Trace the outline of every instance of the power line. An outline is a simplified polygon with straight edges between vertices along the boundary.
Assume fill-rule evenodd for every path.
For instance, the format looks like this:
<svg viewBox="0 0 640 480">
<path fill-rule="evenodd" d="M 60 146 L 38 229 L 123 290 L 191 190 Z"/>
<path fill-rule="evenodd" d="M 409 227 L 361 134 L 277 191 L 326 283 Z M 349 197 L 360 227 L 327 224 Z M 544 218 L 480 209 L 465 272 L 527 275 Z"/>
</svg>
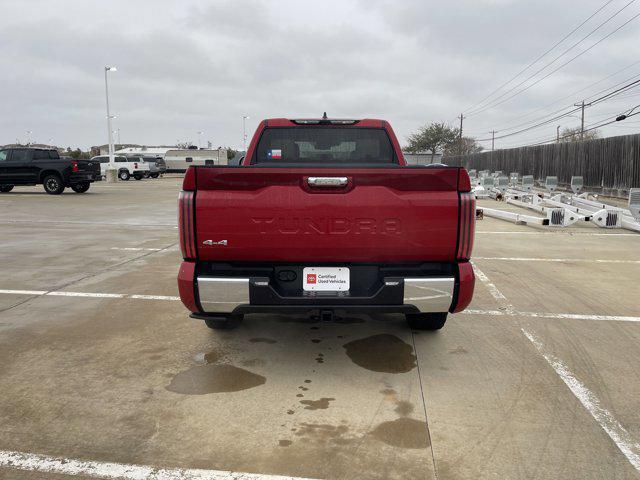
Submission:
<svg viewBox="0 0 640 480">
<path fill-rule="evenodd" d="M 521 70 L 514 76 L 502 84 L 479 101 L 464 111 L 472 110 L 477 106 L 483 103 L 487 99 L 517 78 L 562 43 L 590 20 L 614 0 L 608 0 L 599 8 L 585 20 L 567 34 L 560 40 Z"/>
<path fill-rule="evenodd" d="M 545 109 L 558 103 L 563 100 L 573 97 L 598 84 L 640 63 L 640 60 L 639 60 L 583 88 L 568 94 L 544 106 L 530 111 L 523 115 L 513 118 L 524 118 L 532 114 Z M 545 118 L 549 115 L 553 115 L 561 112 L 566 109 L 572 106 L 571 104 L 560 109 L 542 116 L 537 119 L 529 121 L 509 127 L 500 124 L 497 128 L 503 131 L 513 129 L 543 120 Z M 594 93 L 591 95 L 597 95 L 611 89 L 623 84 L 640 76 L 640 73 L 639 73 L 611 86 Z"/>
<path fill-rule="evenodd" d="M 501 139 L 517 135 L 540 127 L 570 115 L 579 111 L 583 111 L 584 107 L 582 105 L 576 106 L 568 111 L 547 119 L 534 125 L 532 125 L 510 133 L 506 133 L 494 138 L 497 139 Z M 630 89 L 639 84 L 640 84 L 640 79 L 638 79 L 597 98 L 589 101 L 588 104 L 593 105 L 598 104 L 616 96 L 617 95 Z M 491 139 L 481 139 L 476 141 L 486 141 Z"/>
<path fill-rule="evenodd" d="M 608 34 L 593 44 L 553 70 L 524 88 L 505 98 L 503 97 L 524 84 L 551 65 L 557 60 L 581 43 L 587 38 L 611 20 L 636 0 L 632 0 L 621 8 L 590 32 L 582 39 L 553 60 L 518 84 L 505 92 L 480 108 L 467 113 L 467 115 L 476 115 L 488 109 L 502 104 L 536 85 L 567 65 L 586 53 L 618 31 L 640 15 L 640 13 L 635 15 Z"/>
<path fill-rule="evenodd" d="M 583 131 L 583 133 L 590 131 L 618 122 L 617 118 L 613 118 L 615 119 L 593 126 L 591 126 Z M 536 144 L 524 145 L 527 146 L 534 146 L 552 142 L 557 139 L 552 139 L 554 140 L 550 140 L 544 141 Z M 558 138 L 561 140 L 575 135 L 575 133 L 571 133 Z M 626 116 L 625 120 L 626 119 L 640 114 L 640 111 Z M 632 110 L 636 108 L 640 107 L 640 105 L 636 105 L 638 106 L 632 108 Z"/>
</svg>

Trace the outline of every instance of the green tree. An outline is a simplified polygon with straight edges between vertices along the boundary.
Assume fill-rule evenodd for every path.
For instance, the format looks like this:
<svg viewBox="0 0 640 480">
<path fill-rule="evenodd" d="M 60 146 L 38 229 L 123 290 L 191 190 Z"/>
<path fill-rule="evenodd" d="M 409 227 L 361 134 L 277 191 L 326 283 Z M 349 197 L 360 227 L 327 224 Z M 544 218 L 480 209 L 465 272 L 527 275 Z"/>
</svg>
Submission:
<svg viewBox="0 0 640 480">
<path fill-rule="evenodd" d="M 584 140 L 591 140 L 595 139 L 600 138 L 600 134 L 598 130 L 591 130 L 584 132 L 582 135 L 580 126 L 575 128 L 564 128 L 561 133 L 560 137 L 560 141 L 565 142 L 576 142 Z"/>
<path fill-rule="evenodd" d="M 227 147 L 227 160 L 230 160 L 234 158 L 237 152 L 237 151 L 231 148 L 232 147 Z"/>
<path fill-rule="evenodd" d="M 443 122 L 434 122 L 419 128 L 417 132 L 410 134 L 407 138 L 408 143 L 406 150 L 411 153 L 416 153 L 430 151 L 432 155 L 432 162 L 436 152 L 446 150 L 456 141 L 459 134 L 459 130 L 450 126 Z"/>
</svg>

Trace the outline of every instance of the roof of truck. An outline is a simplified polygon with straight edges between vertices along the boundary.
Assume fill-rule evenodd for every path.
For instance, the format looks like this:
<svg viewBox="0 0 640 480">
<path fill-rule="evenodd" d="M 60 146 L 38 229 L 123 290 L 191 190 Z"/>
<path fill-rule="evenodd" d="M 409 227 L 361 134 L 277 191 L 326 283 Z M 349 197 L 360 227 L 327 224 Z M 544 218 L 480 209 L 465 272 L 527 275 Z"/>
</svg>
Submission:
<svg viewBox="0 0 640 480">
<path fill-rule="evenodd" d="M 280 118 L 265 119 L 266 126 L 273 127 L 295 126 L 316 125 L 356 126 L 361 127 L 382 128 L 386 122 L 386 121 L 379 119 L 354 119 L 332 118 L 298 118 L 294 119 Z"/>
</svg>

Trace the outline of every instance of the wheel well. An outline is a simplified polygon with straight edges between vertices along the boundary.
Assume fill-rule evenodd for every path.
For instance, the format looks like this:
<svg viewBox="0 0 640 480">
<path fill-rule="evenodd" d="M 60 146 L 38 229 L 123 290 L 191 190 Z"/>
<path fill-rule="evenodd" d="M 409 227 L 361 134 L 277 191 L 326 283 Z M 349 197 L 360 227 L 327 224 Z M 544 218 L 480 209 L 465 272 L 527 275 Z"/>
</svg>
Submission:
<svg viewBox="0 0 640 480">
<path fill-rule="evenodd" d="M 120 168 L 118 171 L 118 173 L 120 173 L 124 171 L 128 172 L 129 173 L 130 173 L 127 168 Z"/>
<path fill-rule="evenodd" d="M 42 172 L 41 172 L 39 180 L 42 182 L 46 176 L 51 175 L 55 175 L 62 179 L 62 175 L 58 171 L 54 170 L 46 170 Z"/>
</svg>

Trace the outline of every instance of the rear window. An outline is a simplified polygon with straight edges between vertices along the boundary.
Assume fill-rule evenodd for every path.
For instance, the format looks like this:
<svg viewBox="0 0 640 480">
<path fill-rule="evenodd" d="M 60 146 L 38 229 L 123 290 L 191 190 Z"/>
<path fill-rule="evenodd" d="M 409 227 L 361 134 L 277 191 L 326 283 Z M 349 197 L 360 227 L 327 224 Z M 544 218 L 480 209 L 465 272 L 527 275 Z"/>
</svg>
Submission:
<svg viewBox="0 0 640 480">
<path fill-rule="evenodd" d="M 33 157 L 34 160 L 57 159 L 60 159 L 59 153 L 55 150 L 34 150 Z"/>
<path fill-rule="evenodd" d="M 398 164 L 390 140 L 385 130 L 381 129 L 349 127 L 289 127 L 266 129 L 262 134 L 251 164 L 309 164 L 332 165 L 365 164 Z"/>
</svg>

